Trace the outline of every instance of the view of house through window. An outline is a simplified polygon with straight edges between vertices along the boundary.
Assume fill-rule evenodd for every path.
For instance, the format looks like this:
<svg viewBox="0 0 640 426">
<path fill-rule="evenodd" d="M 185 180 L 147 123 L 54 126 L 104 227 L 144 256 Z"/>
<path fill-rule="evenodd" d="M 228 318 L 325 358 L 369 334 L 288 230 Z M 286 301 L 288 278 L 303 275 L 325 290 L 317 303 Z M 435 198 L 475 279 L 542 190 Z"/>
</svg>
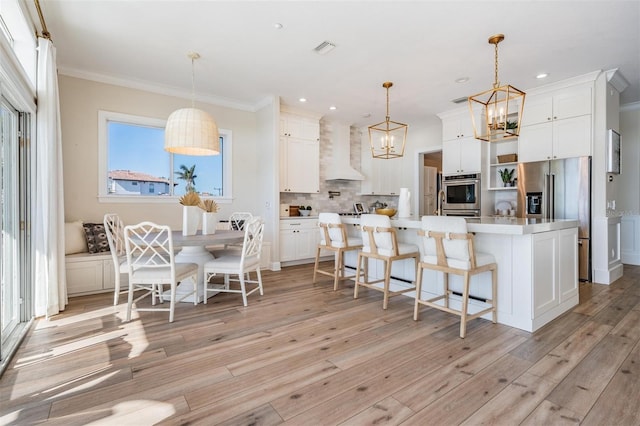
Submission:
<svg viewBox="0 0 640 426">
<path fill-rule="evenodd" d="M 157 197 L 162 196 L 182 195 L 191 189 L 202 196 L 219 197 L 226 196 L 224 188 L 224 134 L 220 138 L 221 154 L 214 156 L 194 156 L 171 154 L 164 150 L 164 127 L 160 127 L 107 119 L 107 151 L 108 155 L 106 189 L 107 195 L 131 195 Z"/>
</svg>

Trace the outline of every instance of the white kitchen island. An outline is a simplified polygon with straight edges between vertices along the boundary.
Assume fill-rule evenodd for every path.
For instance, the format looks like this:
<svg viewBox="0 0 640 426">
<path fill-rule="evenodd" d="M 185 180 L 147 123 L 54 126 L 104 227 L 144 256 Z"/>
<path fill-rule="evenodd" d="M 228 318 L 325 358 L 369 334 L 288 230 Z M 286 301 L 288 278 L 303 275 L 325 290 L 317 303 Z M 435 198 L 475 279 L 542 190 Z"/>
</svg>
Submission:
<svg viewBox="0 0 640 426">
<path fill-rule="evenodd" d="M 498 322 L 527 331 L 533 332 L 578 304 L 578 222 L 574 220 L 541 220 L 505 217 L 481 217 L 467 219 L 469 231 L 475 233 L 476 250 L 493 254 L 498 265 Z M 398 230 L 398 236 L 401 241 L 419 244 L 417 230 L 421 228 L 421 220 L 408 218 L 390 221 Z M 407 281 L 414 280 L 415 273 L 412 261 L 405 261 L 394 266 L 392 273 L 394 286 L 407 286 Z M 423 298 L 442 293 L 442 273 L 426 270 L 423 279 Z M 471 279 L 471 295 L 481 300 L 490 296 L 490 274 L 481 274 Z M 351 234 L 358 235 L 359 218 L 343 218 L 343 223 L 355 225 L 349 230 Z M 461 292 L 461 278 L 452 276 L 450 280 L 451 290 Z M 378 277 L 381 272 L 379 266 L 370 264 L 370 275 Z M 353 253 L 346 259 L 347 265 L 355 267 L 357 254 Z M 471 299 L 470 310 L 479 310 L 481 304 Z M 457 296 L 452 296 L 452 303 L 459 303 Z M 415 297 L 415 293 L 408 292 L 404 295 Z M 490 319 L 490 313 L 483 318 Z"/>
</svg>

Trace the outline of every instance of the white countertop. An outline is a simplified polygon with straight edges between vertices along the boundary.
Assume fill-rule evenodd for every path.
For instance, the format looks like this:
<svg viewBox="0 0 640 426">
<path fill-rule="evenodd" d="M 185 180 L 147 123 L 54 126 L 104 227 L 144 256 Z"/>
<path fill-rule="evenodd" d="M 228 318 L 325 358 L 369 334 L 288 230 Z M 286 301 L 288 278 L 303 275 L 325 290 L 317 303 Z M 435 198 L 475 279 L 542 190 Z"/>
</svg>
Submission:
<svg viewBox="0 0 640 426">
<path fill-rule="evenodd" d="M 578 227 L 578 220 L 572 220 L 530 219 L 511 217 L 474 217 L 472 218 L 466 218 L 469 232 L 500 234 L 520 235 L 538 233 Z M 421 229 L 421 220 L 417 217 L 411 217 L 399 219 L 391 219 L 391 225 L 398 228 Z M 343 217 L 342 222 L 349 224 L 359 224 L 361 218 L 355 217 Z"/>
</svg>

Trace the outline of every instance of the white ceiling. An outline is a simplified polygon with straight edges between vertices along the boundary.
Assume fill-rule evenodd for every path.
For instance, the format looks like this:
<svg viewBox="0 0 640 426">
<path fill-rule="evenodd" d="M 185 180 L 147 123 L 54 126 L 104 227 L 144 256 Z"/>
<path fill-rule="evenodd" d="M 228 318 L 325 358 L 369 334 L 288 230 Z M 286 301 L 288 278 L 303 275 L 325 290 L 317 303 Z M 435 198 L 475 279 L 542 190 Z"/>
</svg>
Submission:
<svg viewBox="0 0 640 426">
<path fill-rule="evenodd" d="M 487 38 L 495 33 L 505 33 L 505 41 L 499 45 L 499 80 L 524 90 L 594 71 L 618 68 L 630 85 L 621 95 L 621 103 L 640 102 L 640 1 L 519 1 L 205 1 L 175 0 L 169 1 L 45 0 L 40 2 L 56 48 L 60 73 L 191 96 L 191 62 L 186 53 L 194 50 L 202 56 L 195 64 L 196 98 L 255 111 L 271 96 L 280 96 L 283 103 L 335 118 L 348 124 L 369 125 L 385 119 L 385 91 L 381 84 L 387 80 L 395 82 L 390 94 L 391 119 L 412 124 L 457 106 L 450 101 L 491 88 L 494 76 L 494 51 Z M 338 47 L 321 57 L 312 50 L 325 39 Z M 550 74 L 544 81 L 534 78 L 540 71 Z M 469 77 L 467 84 L 455 83 L 459 77 Z M 309 99 L 305 105 L 298 103 L 299 96 Z M 282 23 L 283 29 L 274 29 L 274 23 Z M 330 104 L 339 108 L 329 112 Z"/>
</svg>

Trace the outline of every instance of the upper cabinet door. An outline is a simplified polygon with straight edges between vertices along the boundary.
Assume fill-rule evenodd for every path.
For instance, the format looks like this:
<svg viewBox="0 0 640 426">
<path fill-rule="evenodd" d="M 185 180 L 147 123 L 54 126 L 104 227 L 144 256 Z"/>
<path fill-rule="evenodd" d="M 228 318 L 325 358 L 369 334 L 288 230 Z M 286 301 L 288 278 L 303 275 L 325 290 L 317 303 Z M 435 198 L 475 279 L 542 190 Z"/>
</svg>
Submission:
<svg viewBox="0 0 640 426">
<path fill-rule="evenodd" d="M 591 87 L 574 87 L 561 90 L 554 94 L 553 99 L 553 119 L 557 120 L 575 117 L 584 115 L 588 115 L 592 113 L 592 108 Z"/>
<path fill-rule="evenodd" d="M 281 134 L 283 135 L 305 140 L 319 141 L 319 120 L 316 120 L 301 116 L 286 114 L 288 115 L 281 114 Z"/>
<path fill-rule="evenodd" d="M 522 120 L 522 127 L 526 126 L 551 121 L 553 113 L 552 110 L 553 101 L 551 96 L 545 95 L 538 95 L 536 96 L 526 97 Z"/>
<path fill-rule="evenodd" d="M 466 137 L 474 137 L 473 128 L 473 124 L 469 113 L 460 113 L 442 120 L 443 138 L 444 141 L 464 138 Z"/>
</svg>

